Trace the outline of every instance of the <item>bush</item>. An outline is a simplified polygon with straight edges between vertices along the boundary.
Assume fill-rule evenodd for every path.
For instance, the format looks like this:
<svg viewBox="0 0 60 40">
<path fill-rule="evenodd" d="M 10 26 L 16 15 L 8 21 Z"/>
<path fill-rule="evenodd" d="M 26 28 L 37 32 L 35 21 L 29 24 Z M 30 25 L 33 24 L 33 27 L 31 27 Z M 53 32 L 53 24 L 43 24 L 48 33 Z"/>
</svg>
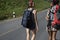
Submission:
<svg viewBox="0 0 60 40">
<path fill-rule="evenodd" d="M 1 17 L 0 15 L 0 20 L 8 19 L 8 16 L 6 15 L 2 15 Z"/>
<path fill-rule="evenodd" d="M 5 19 L 12 18 L 12 16 L 13 10 L 16 14 L 16 17 L 20 17 L 23 13 L 24 9 L 27 8 L 28 0 L 0 0 L 0 19 Z M 46 9 L 49 7 L 49 2 L 46 0 L 34 0 L 35 4 L 35 8 L 39 11 Z M 46 7 L 46 5 L 47 5 L 47 6 Z M 7 15 L 7 16 L 6 17 L 6 15 Z"/>
</svg>

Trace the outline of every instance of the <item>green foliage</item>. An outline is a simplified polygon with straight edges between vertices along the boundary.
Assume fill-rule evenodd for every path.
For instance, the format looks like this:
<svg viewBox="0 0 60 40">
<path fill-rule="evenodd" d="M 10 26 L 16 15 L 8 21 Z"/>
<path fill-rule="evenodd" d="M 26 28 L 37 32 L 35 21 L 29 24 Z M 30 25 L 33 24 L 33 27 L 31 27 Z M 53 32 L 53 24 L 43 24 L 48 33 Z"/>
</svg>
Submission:
<svg viewBox="0 0 60 40">
<path fill-rule="evenodd" d="M 0 20 L 3 19 L 12 18 L 13 13 L 12 15 L 13 11 L 16 13 L 16 17 L 20 17 L 23 13 L 24 9 L 27 8 L 28 0 L 0 0 Z M 35 4 L 35 8 L 39 11 L 40 11 L 49 7 L 49 2 L 46 0 L 34 0 Z"/>
</svg>

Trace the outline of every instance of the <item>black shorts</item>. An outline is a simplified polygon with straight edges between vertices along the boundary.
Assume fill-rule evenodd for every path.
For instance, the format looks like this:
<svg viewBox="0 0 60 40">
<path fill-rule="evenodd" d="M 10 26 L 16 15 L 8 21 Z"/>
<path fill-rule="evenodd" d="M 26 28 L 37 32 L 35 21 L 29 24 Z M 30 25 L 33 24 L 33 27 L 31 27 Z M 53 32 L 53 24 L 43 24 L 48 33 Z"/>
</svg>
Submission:
<svg viewBox="0 0 60 40">
<path fill-rule="evenodd" d="M 29 30 L 34 30 L 36 27 L 36 25 L 34 21 L 32 22 L 29 21 L 27 24 L 26 28 L 31 29 Z"/>
<path fill-rule="evenodd" d="M 48 19 L 47 27 L 51 26 L 51 22 L 53 21 L 49 20 Z"/>
<path fill-rule="evenodd" d="M 32 25 L 27 25 L 27 28 L 31 30 L 33 30 L 37 27 L 36 26 L 35 24 L 30 24 Z"/>
<path fill-rule="evenodd" d="M 51 24 L 52 20 L 48 20 L 47 27 L 48 31 L 51 31 L 52 29 L 52 28 Z"/>
</svg>

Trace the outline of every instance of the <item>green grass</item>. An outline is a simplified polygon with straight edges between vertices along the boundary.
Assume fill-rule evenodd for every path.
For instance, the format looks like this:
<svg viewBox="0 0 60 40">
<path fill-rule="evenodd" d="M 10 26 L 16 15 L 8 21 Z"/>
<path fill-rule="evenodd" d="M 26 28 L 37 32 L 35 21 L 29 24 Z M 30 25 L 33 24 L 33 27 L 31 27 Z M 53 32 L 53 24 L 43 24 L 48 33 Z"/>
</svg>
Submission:
<svg viewBox="0 0 60 40">
<path fill-rule="evenodd" d="M 16 13 L 16 17 L 18 17 L 22 16 L 24 9 L 28 7 L 27 6 L 28 0 L 0 0 L 0 20 L 2 20 L 12 18 L 13 13 L 12 15 L 13 11 Z M 35 8 L 39 11 L 41 11 L 48 8 L 50 5 L 50 3 L 46 0 L 34 0 L 35 4 Z"/>
<path fill-rule="evenodd" d="M 50 4 L 51 3 L 46 2 L 48 1 L 40 0 L 38 0 L 34 3 L 36 3 L 35 7 L 37 7 L 35 8 L 39 10 L 37 11 L 40 11 L 48 8 Z"/>
</svg>

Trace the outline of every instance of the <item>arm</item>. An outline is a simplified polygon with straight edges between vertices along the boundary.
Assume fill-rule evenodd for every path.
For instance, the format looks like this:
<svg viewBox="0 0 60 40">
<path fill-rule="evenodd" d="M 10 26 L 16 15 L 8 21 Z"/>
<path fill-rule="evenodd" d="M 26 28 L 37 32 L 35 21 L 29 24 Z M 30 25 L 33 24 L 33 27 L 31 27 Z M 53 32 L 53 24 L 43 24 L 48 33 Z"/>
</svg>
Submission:
<svg viewBox="0 0 60 40">
<path fill-rule="evenodd" d="M 34 13 L 34 17 L 36 25 L 36 28 L 38 32 L 38 26 L 37 15 L 37 11 L 35 10 L 32 12 Z"/>
<path fill-rule="evenodd" d="M 49 14 L 50 10 L 49 8 L 46 16 L 46 19 L 48 22 L 49 18 Z"/>
</svg>

